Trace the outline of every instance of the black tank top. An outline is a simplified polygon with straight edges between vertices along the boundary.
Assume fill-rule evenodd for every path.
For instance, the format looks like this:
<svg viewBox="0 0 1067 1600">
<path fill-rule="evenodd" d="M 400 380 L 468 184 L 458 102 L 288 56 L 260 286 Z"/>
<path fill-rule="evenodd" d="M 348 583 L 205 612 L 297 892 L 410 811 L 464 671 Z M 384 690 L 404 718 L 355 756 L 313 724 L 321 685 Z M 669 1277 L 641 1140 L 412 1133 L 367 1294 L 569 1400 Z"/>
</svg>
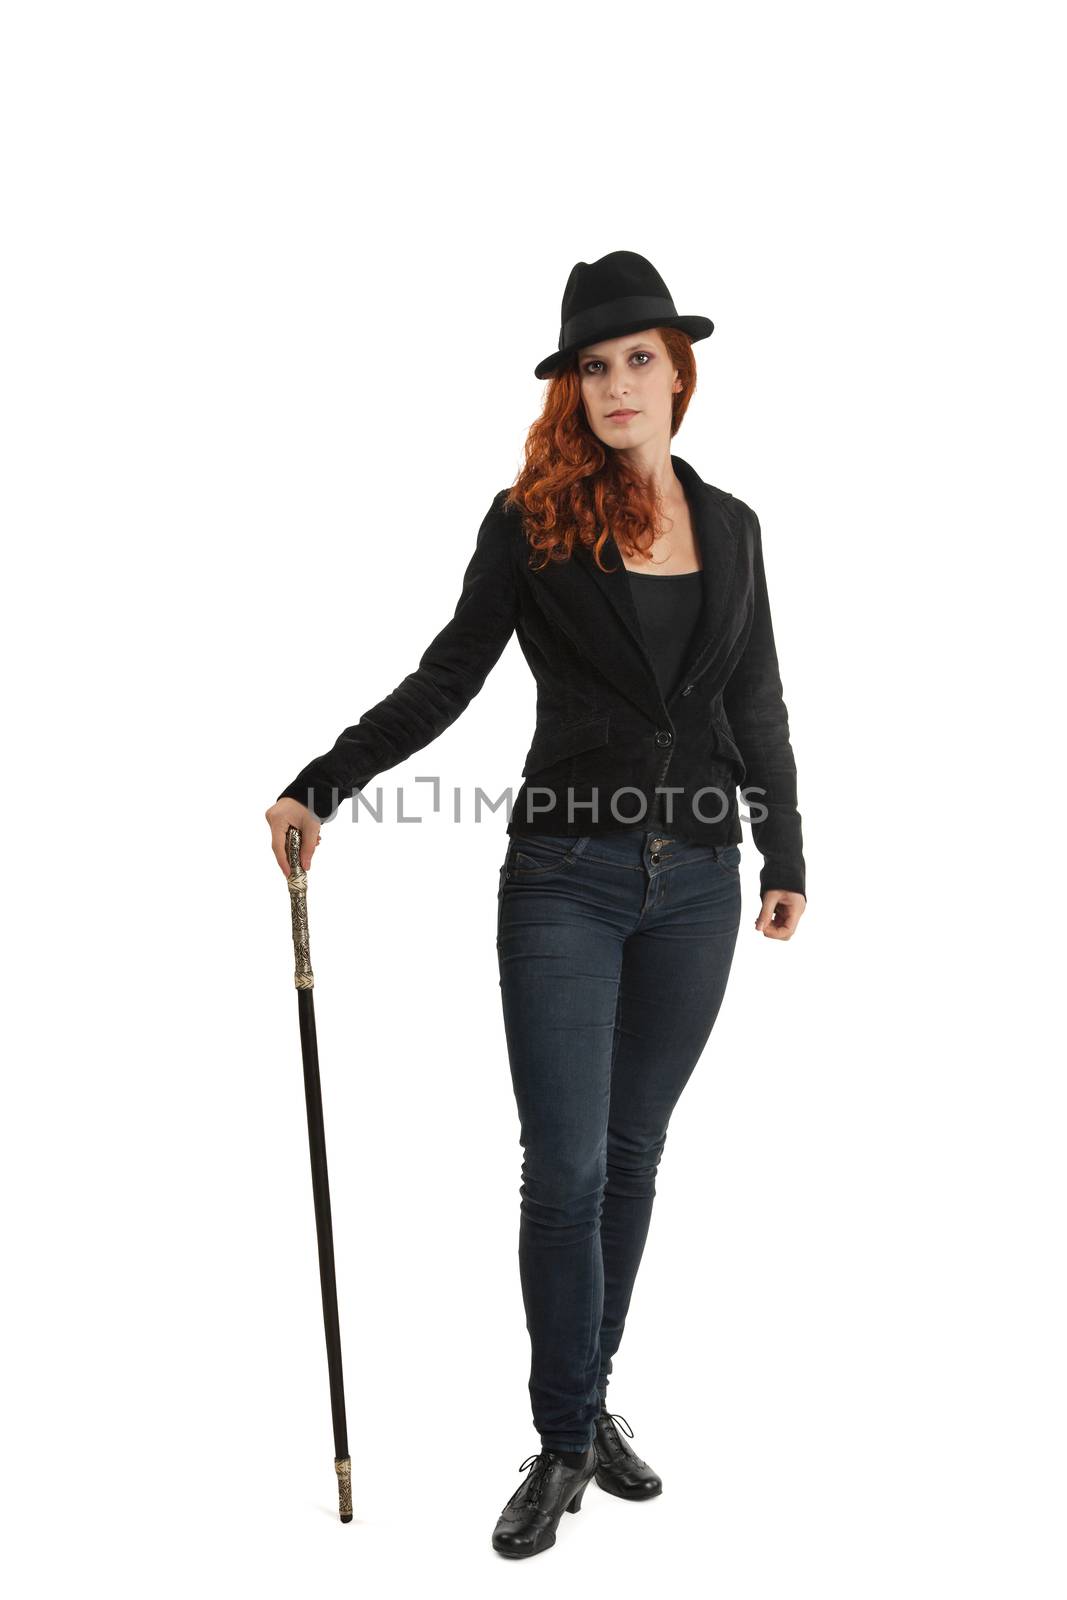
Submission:
<svg viewBox="0 0 1067 1600">
<path fill-rule="evenodd" d="M 694 628 L 699 618 L 702 604 L 702 571 L 665 575 L 637 572 L 627 569 L 630 585 L 646 645 L 652 658 L 661 692 L 665 701 L 676 686 Z"/>
</svg>

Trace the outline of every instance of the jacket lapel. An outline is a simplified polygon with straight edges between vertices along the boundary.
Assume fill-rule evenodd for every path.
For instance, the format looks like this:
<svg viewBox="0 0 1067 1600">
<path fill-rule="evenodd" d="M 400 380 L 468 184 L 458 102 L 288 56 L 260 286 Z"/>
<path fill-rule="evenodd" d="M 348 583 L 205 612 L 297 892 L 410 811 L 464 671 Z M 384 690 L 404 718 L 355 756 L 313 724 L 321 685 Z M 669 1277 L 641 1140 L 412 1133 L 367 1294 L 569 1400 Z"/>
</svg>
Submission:
<svg viewBox="0 0 1067 1600">
<path fill-rule="evenodd" d="M 660 723 L 666 718 L 666 708 L 642 633 L 628 574 L 610 531 L 601 554 L 610 571 L 602 571 L 589 548 L 577 543 L 570 561 L 549 564 L 539 576 L 547 578 L 546 592 L 554 594 L 572 625 L 566 630 L 620 690 Z M 720 636 L 736 567 L 738 532 L 726 509 L 730 497 L 704 483 L 689 463 L 672 454 L 671 461 L 686 495 L 702 565 L 702 605 L 679 679 L 679 690 L 703 665 Z"/>
</svg>

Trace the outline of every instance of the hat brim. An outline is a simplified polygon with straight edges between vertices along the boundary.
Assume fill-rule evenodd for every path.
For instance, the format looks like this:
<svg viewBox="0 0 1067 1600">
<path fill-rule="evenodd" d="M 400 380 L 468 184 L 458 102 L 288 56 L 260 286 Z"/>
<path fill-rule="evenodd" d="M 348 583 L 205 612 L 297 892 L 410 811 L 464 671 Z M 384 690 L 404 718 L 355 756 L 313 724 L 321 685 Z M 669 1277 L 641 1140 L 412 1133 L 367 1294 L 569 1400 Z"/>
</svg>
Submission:
<svg viewBox="0 0 1067 1600">
<path fill-rule="evenodd" d="M 536 378 L 546 378 L 567 364 L 577 351 L 601 339 L 615 338 L 632 332 L 639 332 L 651 327 L 670 327 L 677 328 L 686 333 L 695 341 L 710 336 L 715 325 L 710 319 L 700 316 L 655 317 L 650 321 L 648 317 L 604 329 L 594 336 L 585 338 L 561 350 L 556 350 L 539 362 L 533 371 Z"/>
</svg>

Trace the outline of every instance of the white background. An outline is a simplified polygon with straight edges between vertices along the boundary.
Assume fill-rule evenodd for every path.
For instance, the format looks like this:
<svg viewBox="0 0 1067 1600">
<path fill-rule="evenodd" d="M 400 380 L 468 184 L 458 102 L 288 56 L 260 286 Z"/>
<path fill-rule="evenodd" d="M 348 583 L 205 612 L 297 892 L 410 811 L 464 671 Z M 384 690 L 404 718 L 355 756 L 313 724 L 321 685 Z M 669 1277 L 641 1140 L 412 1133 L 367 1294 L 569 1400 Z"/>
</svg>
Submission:
<svg viewBox="0 0 1067 1600">
<path fill-rule="evenodd" d="M 1064 1595 L 1064 1096 L 1060 1047 L 1060 656 L 1064 357 L 1057 58 L 1048 6 L 404 7 L 196 3 L 6 6 L 1 41 L 5 763 L 4 1465 L 10 1593 L 215 1594 L 493 1592 L 518 1581 L 647 1590 L 683 1577 L 728 1600 Z M 488 1540 L 535 1437 L 517 1259 L 520 1147 L 499 1006 L 493 927 L 505 820 L 433 815 L 420 774 L 470 796 L 517 786 L 534 719 L 533 681 L 514 639 L 480 696 L 438 743 L 379 780 L 421 823 L 333 821 L 308 888 L 357 1518 L 338 1523 L 286 887 L 262 815 L 282 786 L 410 671 L 453 609 L 481 515 L 518 469 L 571 265 L 623 247 L 651 257 L 683 310 L 715 320 L 675 452 L 759 511 L 804 818 L 811 906 L 789 944 L 756 935 L 758 858 L 745 829 L 743 929 L 720 1021 L 672 1121 L 651 1234 L 610 1391 L 666 1492 L 639 1506 L 591 1490 L 548 1554 L 504 1569 Z"/>
</svg>

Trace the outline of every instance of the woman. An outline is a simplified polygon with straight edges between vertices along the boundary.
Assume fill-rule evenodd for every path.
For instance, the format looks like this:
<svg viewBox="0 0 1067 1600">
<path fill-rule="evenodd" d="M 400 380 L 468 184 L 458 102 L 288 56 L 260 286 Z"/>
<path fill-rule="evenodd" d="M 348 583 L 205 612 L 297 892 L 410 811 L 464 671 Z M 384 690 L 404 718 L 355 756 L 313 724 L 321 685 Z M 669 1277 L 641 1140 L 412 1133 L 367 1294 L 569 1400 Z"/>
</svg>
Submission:
<svg viewBox="0 0 1067 1600">
<path fill-rule="evenodd" d="M 498 890 L 497 947 L 505 1030 L 523 1150 L 519 1245 L 520 1276 L 531 1346 L 530 1399 L 541 1448 L 497 1521 L 492 1544 L 503 1556 L 524 1557 L 551 1547 L 563 1509 L 578 1511 L 588 1480 L 625 1499 L 643 1499 L 662 1491 L 660 1478 L 627 1444 L 605 1400 L 648 1230 L 669 1117 L 708 1040 L 724 995 L 740 922 L 738 782 L 743 778 L 754 840 L 763 857 L 757 930 L 767 938 L 790 939 L 807 903 L 796 775 L 770 617 L 759 523 L 749 506 L 704 481 L 669 448 L 696 385 L 692 343 L 713 331 L 708 318 L 678 315 L 663 280 L 646 258 L 622 250 L 573 268 L 564 292 L 559 346 L 534 371 L 551 382 L 516 484 L 496 495 L 480 528 L 454 615 L 409 677 L 301 772 L 267 812 L 275 855 L 287 873 L 284 838 L 290 823 L 302 829 L 301 865 L 309 868 L 322 820 L 375 776 L 430 743 L 464 711 L 515 631 L 537 682 L 537 725 L 511 816 Z"/>
</svg>

